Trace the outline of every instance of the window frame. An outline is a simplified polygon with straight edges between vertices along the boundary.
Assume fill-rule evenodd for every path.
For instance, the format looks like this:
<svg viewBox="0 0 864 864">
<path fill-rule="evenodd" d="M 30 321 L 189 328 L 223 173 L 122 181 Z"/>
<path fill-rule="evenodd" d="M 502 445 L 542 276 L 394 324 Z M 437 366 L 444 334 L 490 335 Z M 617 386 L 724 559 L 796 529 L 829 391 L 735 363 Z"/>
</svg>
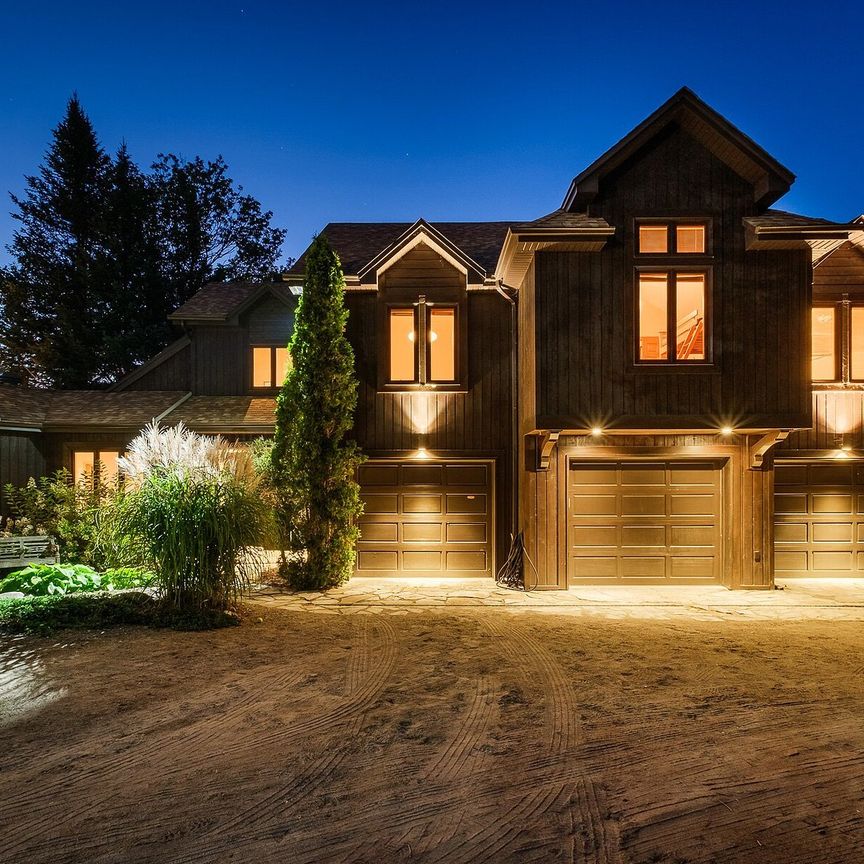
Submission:
<svg viewBox="0 0 864 864">
<path fill-rule="evenodd" d="M 713 323 L 713 268 L 709 266 L 659 266 L 647 265 L 638 265 L 634 268 L 633 291 L 633 365 L 639 369 L 657 368 L 672 369 L 714 366 Z M 640 275 L 654 273 L 667 275 L 667 333 L 677 333 L 677 275 L 702 275 L 704 279 L 704 359 L 685 360 L 670 356 L 665 359 L 642 359 L 640 342 L 641 334 L 640 305 Z M 677 352 L 677 341 L 669 343 L 669 348 Z"/>
<path fill-rule="evenodd" d="M 290 364 L 290 351 L 285 344 L 273 342 L 269 343 L 256 342 L 250 344 L 248 353 L 249 365 L 249 371 L 248 376 L 250 391 L 253 393 L 270 394 L 278 391 L 281 386 L 281 382 L 268 387 L 255 385 L 255 376 L 254 355 L 255 349 L 270 349 L 270 367 L 271 381 L 276 381 L 276 372 L 277 364 L 276 359 L 277 353 L 277 349 L 283 348 L 288 352 L 289 362 Z"/>
<path fill-rule="evenodd" d="M 652 260 L 667 258 L 679 261 L 686 258 L 702 260 L 713 257 L 713 219 L 708 216 L 675 216 L 636 217 L 633 222 L 633 253 L 635 258 Z M 705 248 L 703 252 L 677 252 L 677 226 L 702 226 L 705 234 Z M 639 245 L 639 230 L 641 226 L 651 227 L 665 226 L 667 230 L 667 250 L 663 252 L 641 252 Z"/>
<path fill-rule="evenodd" d="M 848 319 L 848 324 L 845 320 L 843 302 L 821 301 L 815 301 L 811 303 L 810 316 L 810 358 L 809 367 L 811 383 L 820 385 L 841 383 L 844 379 L 844 367 L 848 369 L 849 376 L 851 373 L 851 310 Z M 834 332 L 834 377 L 816 379 L 813 375 L 813 311 L 820 308 L 832 309 L 834 316 L 833 328 Z M 849 332 L 849 343 L 850 349 L 848 359 L 844 358 L 843 345 L 844 341 L 843 337 L 844 331 L 848 326 Z"/>
<path fill-rule="evenodd" d="M 97 463 L 104 464 L 103 460 L 99 457 L 105 452 L 117 453 L 118 459 L 124 455 L 126 445 L 106 444 L 102 445 L 91 442 L 71 442 L 66 445 L 65 463 L 72 481 L 76 485 L 80 482 L 75 473 L 75 454 L 84 453 L 93 454 L 94 460 L 94 468 Z M 97 488 L 101 483 L 101 477 L 94 473 L 93 478 L 94 482 L 92 488 Z M 123 473 L 118 466 L 117 477 L 122 482 Z"/>
<path fill-rule="evenodd" d="M 436 290 L 433 286 L 424 293 L 403 289 L 379 303 L 378 332 L 384 337 L 379 340 L 378 359 L 378 390 L 390 392 L 432 391 L 441 392 L 464 392 L 467 388 L 467 296 L 464 291 L 458 293 L 451 290 Z M 414 343 L 414 379 L 410 381 L 395 381 L 390 378 L 391 364 L 390 310 L 407 308 L 414 309 L 414 331 L 417 336 Z M 429 373 L 431 366 L 431 344 L 430 337 L 432 316 L 429 312 L 435 308 L 451 308 L 455 310 L 454 321 L 454 379 L 446 381 L 431 380 Z M 424 343 L 424 351 L 420 347 L 421 337 Z"/>
</svg>

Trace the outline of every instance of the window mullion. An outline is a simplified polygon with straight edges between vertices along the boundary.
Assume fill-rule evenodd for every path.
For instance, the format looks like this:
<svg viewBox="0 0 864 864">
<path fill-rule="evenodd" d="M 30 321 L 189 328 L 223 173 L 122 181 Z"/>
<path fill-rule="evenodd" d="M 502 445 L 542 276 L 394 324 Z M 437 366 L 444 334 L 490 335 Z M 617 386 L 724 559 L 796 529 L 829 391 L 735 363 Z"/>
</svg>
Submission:
<svg viewBox="0 0 864 864">
<path fill-rule="evenodd" d="M 676 275 L 674 271 L 669 271 L 667 285 L 667 326 L 668 330 L 667 343 L 667 350 L 669 362 L 673 363 L 677 361 L 677 288 Z"/>
<path fill-rule="evenodd" d="M 418 381 L 421 385 L 427 383 L 427 370 L 428 348 L 427 307 L 425 295 L 420 295 L 417 307 L 417 336 L 415 348 L 416 352 L 416 361 Z"/>
<path fill-rule="evenodd" d="M 851 380 L 851 347 L 852 343 L 851 332 L 851 302 L 846 294 L 840 304 L 839 327 L 840 331 L 839 358 L 839 371 L 840 381 L 847 383 Z M 835 375 L 837 364 L 835 362 Z"/>
</svg>

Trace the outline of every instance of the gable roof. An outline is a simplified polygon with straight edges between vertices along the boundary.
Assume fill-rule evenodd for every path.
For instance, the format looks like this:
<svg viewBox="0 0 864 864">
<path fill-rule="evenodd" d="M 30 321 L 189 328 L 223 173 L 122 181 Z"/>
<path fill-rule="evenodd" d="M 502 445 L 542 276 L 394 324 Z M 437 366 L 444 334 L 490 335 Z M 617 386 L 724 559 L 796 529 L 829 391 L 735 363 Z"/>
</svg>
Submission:
<svg viewBox="0 0 864 864">
<path fill-rule="evenodd" d="M 321 231 L 339 257 L 345 276 L 355 276 L 374 259 L 387 253 L 408 232 L 422 222 L 442 236 L 465 256 L 477 264 L 488 274 L 493 273 L 507 230 L 516 222 L 428 222 L 419 219 L 416 223 L 399 222 L 377 223 L 330 223 Z M 305 251 L 288 271 L 288 276 L 302 276 L 305 271 Z"/>
<path fill-rule="evenodd" d="M 241 282 L 214 282 L 206 284 L 185 303 L 168 316 L 171 321 L 224 322 L 239 314 L 267 294 L 274 296 L 286 303 L 290 303 L 295 295 L 288 284 L 281 282 Z"/>
<path fill-rule="evenodd" d="M 602 178 L 618 167 L 673 123 L 679 125 L 754 186 L 754 199 L 758 205 L 767 207 L 787 192 L 796 176 L 728 120 L 704 102 L 689 88 L 683 87 L 623 138 L 573 179 L 561 208 L 571 211 L 584 209 L 597 194 Z"/>
<path fill-rule="evenodd" d="M 96 426 L 140 428 L 152 419 L 164 414 L 188 395 L 183 391 L 136 391 L 114 392 L 91 390 L 45 390 L 0 386 L 0 426 L 25 426 L 40 429 L 86 426 Z"/>
</svg>

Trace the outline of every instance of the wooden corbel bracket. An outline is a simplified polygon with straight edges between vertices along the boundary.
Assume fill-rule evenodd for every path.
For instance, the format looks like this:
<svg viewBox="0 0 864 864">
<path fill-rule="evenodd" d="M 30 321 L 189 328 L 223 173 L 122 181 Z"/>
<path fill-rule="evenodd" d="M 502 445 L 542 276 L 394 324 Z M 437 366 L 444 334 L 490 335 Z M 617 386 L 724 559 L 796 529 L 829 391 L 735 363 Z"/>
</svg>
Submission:
<svg viewBox="0 0 864 864">
<path fill-rule="evenodd" d="M 552 452 L 558 440 L 560 433 L 545 431 L 537 433 L 535 445 L 536 461 L 536 471 L 548 471 Z"/>
<path fill-rule="evenodd" d="M 777 444 L 783 441 L 788 437 L 792 430 L 774 430 L 764 435 L 760 438 L 750 447 L 749 454 L 749 468 L 756 470 L 762 470 L 764 467 L 764 461 L 770 450 Z"/>
</svg>

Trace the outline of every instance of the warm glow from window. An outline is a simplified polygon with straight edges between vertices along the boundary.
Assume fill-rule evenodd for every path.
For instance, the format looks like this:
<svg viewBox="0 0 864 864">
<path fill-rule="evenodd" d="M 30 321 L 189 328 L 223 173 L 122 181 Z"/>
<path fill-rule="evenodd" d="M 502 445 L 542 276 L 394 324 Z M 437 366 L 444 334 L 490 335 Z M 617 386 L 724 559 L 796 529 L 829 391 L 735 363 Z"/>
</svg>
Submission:
<svg viewBox="0 0 864 864">
<path fill-rule="evenodd" d="M 705 360 L 705 274 L 687 274 L 679 273 L 676 277 L 676 360 Z"/>
<path fill-rule="evenodd" d="M 705 229 L 704 225 L 688 225 L 680 224 L 676 226 L 676 249 L 677 253 L 705 253 Z"/>
<path fill-rule="evenodd" d="M 641 225 L 639 228 L 639 253 L 668 253 L 668 229 L 666 225 Z"/>
<path fill-rule="evenodd" d="M 406 308 L 394 308 L 389 310 L 390 360 L 389 379 L 393 382 L 413 382 L 416 376 L 415 351 L 415 313 L 412 307 Z"/>
<path fill-rule="evenodd" d="M 830 381 L 836 379 L 835 334 L 835 309 L 831 307 L 813 307 L 812 312 L 812 379 L 818 381 Z"/>
<path fill-rule="evenodd" d="M 290 355 L 287 348 L 275 347 L 276 386 L 281 386 L 284 382 L 288 372 L 292 367 Z"/>
<path fill-rule="evenodd" d="M 253 387 L 260 388 L 268 388 L 273 387 L 272 352 L 270 347 L 253 347 Z"/>
<path fill-rule="evenodd" d="M 667 336 L 668 320 L 667 311 L 668 289 L 668 275 L 664 273 L 643 274 L 639 274 L 639 360 L 668 360 L 668 341 Z"/>
<path fill-rule="evenodd" d="M 864 380 L 864 306 L 851 306 L 850 375 L 853 380 Z"/>
<path fill-rule="evenodd" d="M 97 463 L 99 467 L 99 478 L 102 482 L 114 483 L 118 475 L 118 460 L 120 455 L 118 451 L 73 451 L 73 477 L 76 483 L 85 480 L 92 480 Z"/>
<path fill-rule="evenodd" d="M 456 308 L 436 308 L 430 309 L 429 355 L 430 371 L 429 380 L 436 382 L 453 382 L 456 377 Z"/>
</svg>

